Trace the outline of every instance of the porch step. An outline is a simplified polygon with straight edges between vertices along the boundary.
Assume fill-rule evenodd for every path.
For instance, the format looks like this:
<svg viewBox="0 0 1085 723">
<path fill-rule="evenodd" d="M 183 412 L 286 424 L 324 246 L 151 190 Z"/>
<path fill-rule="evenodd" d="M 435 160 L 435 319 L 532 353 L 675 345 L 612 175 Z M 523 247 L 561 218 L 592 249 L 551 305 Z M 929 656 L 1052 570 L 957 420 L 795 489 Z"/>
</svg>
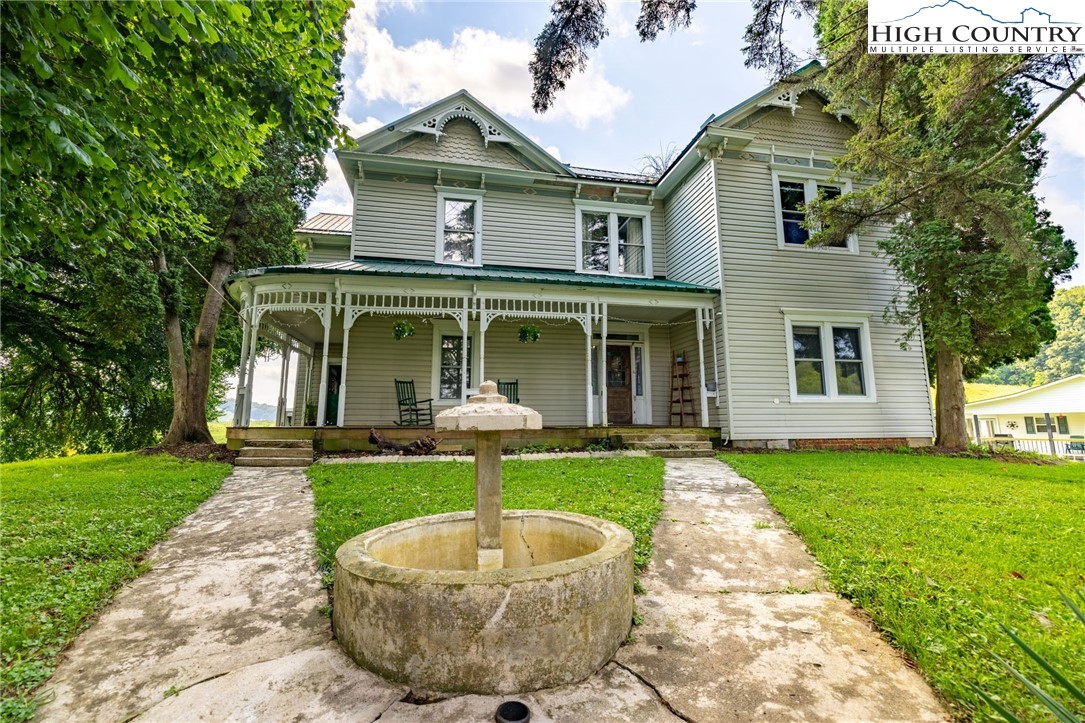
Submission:
<svg viewBox="0 0 1085 723">
<path fill-rule="evenodd" d="M 276 448 L 280 449 L 293 448 L 298 448 L 312 450 L 312 439 L 290 440 L 256 439 L 245 440 L 245 448 Z"/>
<path fill-rule="evenodd" d="M 709 440 L 683 441 L 681 440 L 675 441 L 668 440 L 664 441 L 626 442 L 627 448 L 644 450 L 650 452 L 661 450 L 672 450 L 676 449 L 691 450 L 712 450 L 712 444 Z"/>
<path fill-rule="evenodd" d="M 664 432 L 656 431 L 652 432 L 622 434 L 621 442 L 628 448 L 645 451 L 651 455 L 667 458 L 688 458 L 693 457 L 706 458 L 714 456 L 712 444 L 708 435 L 689 432 Z"/>
<path fill-rule="evenodd" d="M 303 458 L 311 463 L 313 456 L 313 451 L 311 445 L 307 448 L 297 447 L 286 447 L 246 446 L 240 451 L 239 458 Z"/>
<path fill-rule="evenodd" d="M 313 446 L 311 440 L 249 440 L 241 450 L 234 465 L 245 467 L 306 467 L 313 463 Z"/>
</svg>

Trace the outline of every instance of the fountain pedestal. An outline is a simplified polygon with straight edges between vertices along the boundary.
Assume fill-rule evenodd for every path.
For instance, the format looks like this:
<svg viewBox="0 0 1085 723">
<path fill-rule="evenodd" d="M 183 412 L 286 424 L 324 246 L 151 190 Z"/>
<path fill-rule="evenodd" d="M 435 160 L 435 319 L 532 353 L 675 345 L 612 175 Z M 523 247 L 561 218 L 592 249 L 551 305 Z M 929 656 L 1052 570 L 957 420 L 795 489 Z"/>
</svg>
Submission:
<svg viewBox="0 0 1085 723">
<path fill-rule="evenodd" d="M 501 502 L 501 431 L 542 427 L 539 413 L 507 402 L 492 382 L 484 382 L 470 403 L 438 414 L 436 429 L 476 431 L 476 510 L 407 520 L 378 528 L 346 541 L 336 553 L 333 626 L 339 644 L 360 665 L 384 677 L 422 690 L 452 693 L 504 694 L 524 692 L 581 681 L 608 662 L 629 632 L 633 609 L 633 535 L 618 524 L 582 515 L 538 510 L 503 510 Z"/>
</svg>

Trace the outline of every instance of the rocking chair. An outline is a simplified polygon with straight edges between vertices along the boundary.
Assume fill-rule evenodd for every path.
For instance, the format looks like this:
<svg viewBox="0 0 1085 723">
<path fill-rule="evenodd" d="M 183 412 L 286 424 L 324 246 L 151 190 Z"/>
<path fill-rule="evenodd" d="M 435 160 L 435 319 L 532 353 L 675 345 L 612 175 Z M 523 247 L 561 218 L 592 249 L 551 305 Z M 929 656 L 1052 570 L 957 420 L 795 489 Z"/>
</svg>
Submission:
<svg viewBox="0 0 1085 723">
<path fill-rule="evenodd" d="M 432 399 L 418 400 L 416 396 L 414 380 L 405 381 L 396 379 L 395 382 L 400 420 L 394 424 L 398 426 L 433 426 Z"/>
<path fill-rule="evenodd" d="M 497 380 L 498 393 L 506 397 L 509 404 L 519 404 L 518 385 L 518 380 L 508 381 Z"/>
</svg>

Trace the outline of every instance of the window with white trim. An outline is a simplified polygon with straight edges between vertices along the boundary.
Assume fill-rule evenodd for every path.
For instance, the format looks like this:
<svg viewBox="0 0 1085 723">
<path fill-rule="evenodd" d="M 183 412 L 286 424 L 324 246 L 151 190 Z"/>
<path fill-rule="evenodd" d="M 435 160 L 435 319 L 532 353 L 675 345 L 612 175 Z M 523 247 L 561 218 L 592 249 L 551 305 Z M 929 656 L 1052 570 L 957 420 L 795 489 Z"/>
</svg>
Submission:
<svg viewBox="0 0 1085 723">
<path fill-rule="evenodd" d="M 584 272 L 645 277 L 651 277 L 650 207 L 610 203 L 585 204 L 577 202 L 577 271 Z"/>
<path fill-rule="evenodd" d="M 462 395 L 463 364 L 467 363 L 467 385 L 469 389 L 473 387 L 473 345 L 471 335 L 467 339 L 467 353 L 465 358 L 463 352 L 463 335 L 441 335 L 439 353 L 439 386 L 438 399 L 445 400 L 460 400 Z"/>
<path fill-rule="evenodd" d="M 807 314 L 786 317 L 786 326 L 790 384 L 792 401 L 833 400 L 875 401 L 868 324 L 865 316 L 851 316 L 843 315 L 820 318 Z"/>
<path fill-rule="evenodd" d="M 482 264 L 482 191 L 447 188 L 438 188 L 436 251 L 435 259 L 437 263 L 478 266 Z"/>
<path fill-rule="evenodd" d="M 826 199 L 833 199 L 850 192 L 851 188 L 849 179 L 829 181 L 827 176 L 823 178 L 806 176 L 801 173 L 786 172 L 773 169 L 772 173 L 778 242 L 780 248 L 805 248 L 811 232 L 803 226 L 806 219 L 805 207 L 819 197 Z M 851 236 L 847 241 L 818 248 L 843 250 L 857 252 L 857 240 Z"/>
</svg>

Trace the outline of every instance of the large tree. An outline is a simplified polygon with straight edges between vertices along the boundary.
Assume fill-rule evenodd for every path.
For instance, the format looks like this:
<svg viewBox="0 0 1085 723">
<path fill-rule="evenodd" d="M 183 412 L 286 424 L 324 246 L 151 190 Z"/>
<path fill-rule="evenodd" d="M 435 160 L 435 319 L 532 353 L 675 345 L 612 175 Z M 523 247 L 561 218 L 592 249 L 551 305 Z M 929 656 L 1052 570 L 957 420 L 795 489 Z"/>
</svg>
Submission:
<svg viewBox="0 0 1085 723">
<path fill-rule="evenodd" d="M 987 383 L 1035 386 L 1063 379 L 1076 374 L 1085 374 L 1085 285 L 1056 289 L 1049 306 L 1050 315 L 1056 331 L 1055 339 L 1044 347 L 1033 357 L 996 367 L 976 380 Z"/>
<path fill-rule="evenodd" d="M 958 448 L 968 444 L 963 409 L 963 377 L 1010 358 L 1031 355 L 1053 332 L 1045 307 L 1055 284 L 1074 264 L 1073 246 L 1048 219 L 1033 191 L 1044 159 L 1037 127 L 1060 104 L 1080 93 L 1085 77 L 1076 76 L 1077 55 L 867 55 L 866 48 L 867 3 L 863 0 L 753 0 L 754 18 L 745 33 L 747 66 L 770 70 L 776 78 L 799 89 L 815 85 L 832 98 L 829 110 L 849 114 L 858 128 L 837 168 L 862 180 L 855 192 L 834 200 L 815 201 L 808 210 L 812 244 L 834 243 L 871 224 L 890 225 L 894 233 L 881 247 L 904 283 L 886 315 L 905 324 L 906 338 L 922 327 L 938 382 L 938 444 Z M 553 4 L 553 19 L 538 37 L 532 66 L 535 109 L 544 111 L 605 34 L 604 4 L 590 0 L 562 0 Z M 792 77 L 799 58 L 786 44 L 786 20 L 806 16 L 814 19 L 825 70 Z M 687 25 L 694 4 L 669 0 L 641 0 L 641 39 L 650 39 L 663 28 Z M 1034 100 L 1035 89 L 1053 89 L 1059 94 L 1041 109 Z"/>
<path fill-rule="evenodd" d="M 4 337 L 5 384 L 53 373 L 55 394 L 78 387 L 82 393 L 39 398 L 42 414 L 79 416 L 74 408 L 55 409 L 55 400 L 73 400 L 130 415 L 140 376 L 125 369 L 133 354 L 164 350 L 174 407 L 168 441 L 209 441 L 204 410 L 217 363 L 213 347 L 222 306 L 222 284 L 239 258 L 253 264 L 297 259 L 289 232 L 311 194 L 320 154 L 332 139 L 346 138 L 335 119 L 341 97 L 339 70 L 348 0 L 272 3 L 254 1 L 105 3 L 77 0 L 73 2 L 7 3 L 0 32 L 0 86 L 4 110 L 1 203 L 4 242 L 2 276 L 5 305 L 20 303 L 27 323 Z M 116 328 L 98 335 L 96 307 L 124 307 Z M 5 393 L 4 422 L 33 408 Z M 101 394 L 127 389 L 107 405 L 86 390 Z M 146 331 L 148 320 L 160 331 L 153 344 Z M 106 386 L 97 378 L 107 372 L 117 382 Z M 162 367 L 148 361 L 139 371 Z"/>
</svg>

